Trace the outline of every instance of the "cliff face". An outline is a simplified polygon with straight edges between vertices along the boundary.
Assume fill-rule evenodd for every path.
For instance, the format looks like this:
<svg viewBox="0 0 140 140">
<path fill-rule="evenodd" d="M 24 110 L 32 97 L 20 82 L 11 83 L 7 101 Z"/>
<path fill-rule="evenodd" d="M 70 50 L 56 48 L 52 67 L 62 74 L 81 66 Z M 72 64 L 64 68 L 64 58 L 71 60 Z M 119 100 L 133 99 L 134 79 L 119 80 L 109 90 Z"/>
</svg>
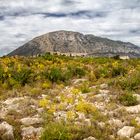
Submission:
<svg viewBox="0 0 140 140">
<path fill-rule="evenodd" d="M 51 32 L 41 36 L 35 38 L 24 45 L 15 50 L 9 54 L 8 55 L 8 56 L 19 55 L 26 56 L 30 56 L 39 54 L 43 54 L 47 52 L 52 52 L 67 53 L 71 53 L 86 54 L 89 56 L 109 56 L 122 55 L 126 55 L 130 57 L 140 57 L 140 48 L 137 46 L 133 44 L 119 41 L 115 41 L 108 39 L 99 37 L 92 35 L 84 35 L 80 33 L 76 32 L 66 31 L 57 31 L 55 32 Z"/>
</svg>

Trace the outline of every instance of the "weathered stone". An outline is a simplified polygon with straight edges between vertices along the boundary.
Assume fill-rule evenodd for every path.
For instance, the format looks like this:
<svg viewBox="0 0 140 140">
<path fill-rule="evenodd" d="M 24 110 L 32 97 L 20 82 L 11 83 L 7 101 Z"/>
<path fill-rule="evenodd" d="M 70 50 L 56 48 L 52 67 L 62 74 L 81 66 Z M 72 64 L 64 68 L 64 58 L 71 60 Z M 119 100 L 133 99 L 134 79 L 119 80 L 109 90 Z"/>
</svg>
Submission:
<svg viewBox="0 0 140 140">
<path fill-rule="evenodd" d="M 127 107 L 125 108 L 128 113 L 136 114 L 140 113 L 140 105 L 135 105 L 137 106 L 133 106 Z"/>
<path fill-rule="evenodd" d="M 66 121 L 67 117 L 67 115 L 66 111 L 57 111 L 59 112 L 55 112 L 53 113 L 56 120 L 58 121 L 62 119 Z"/>
<path fill-rule="evenodd" d="M 37 112 L 41 114 L 43 113 L 44 109 L 42 108 L 36 108 Z"/>
<path fill-rule="evenodd" d="M 96 102 L 98 101 L 94 102 L 94 104 L 96 107 L 97 108 L 101 111 L 105 111 L 106 106 L 104 102 Z"/>
<path fill-rule="evenodd" d="M 91 126 L 91 120 L 89 119 L 85 119 L 84 122 L 86 126 Z"/>
<path fill-rule="evenodd" d="M 100 87 L 102 89 L 107 89 L 108 88 L 108 84 L 101 84 Z"/>
<path fill-rule="evenodd" d="M 43 123 L 43 119 L 41 118 L 37 118 L 31 117 L 33 118 L 30 117 L 26 117 L 28 118 L 24 118 L 20 120 L 23 125 L 28 126 L 36 124 L 40 124 Z"/>
<path fill-rule="evenodd" d="M 137 133 L 134 137 L 135 140 L 140 140 L 140 133 Z"/>
<path fill-rule="evenodd" d="M 35 128 L 31 126 L 29 127 L 22 128 L 21 132 L 22 130 L 21 136 L 22 134 L 22 140 L 32 140 L 32 139 L 35 140 L 39 140 L 39 139 L 41 135 L 41 133 L 43 129 L 42 127 L 36 128 Z M 35 139 L 33 139 L 33 138 L 34 138 Z"/>
<path fill-rule="evenodd" d="M 98 91 L 100 92 L 100 94 L 107 96 L 104 94 L 107 94 L 111 91 L 103 89 L 102 89 Z"/>
<path fill-rule="evenodd" d="M 81 113 L 77 112 L 78 116 L 78 119 L 81 120 L 85 120 L 86 118 L 84 113 Z"/>
<path fill-rule="evenodd" d="M 119 128 L 123 127 L 123 124 L 121 120 L 117 119 L 112 119 L 108 121 L 110 125 L 115 127 Z"/>
<path fill-rule="evenodd" d="M 101 93 L 94 96 L 95 100 L 99 101 L 102 100 L 107 100 L 109 97 L 109 95 L 105 93 L 103 93 L 101 92 L 105 90 L 100 90 Z"/>
<path fill-rule="evenodd" d="M 0 139 L 5 140 L 14 140 L 13 127 L 6 122 L 2 122 L 0 125 Z"/>
<path fill-rule="evenodd" d="M 75 79 L 73 80 L 73 84 L 77 84 L 85 81 L 88 79 L 83 79 L 85 78 L 81 79 Z"/>
<path fill-rule="evenodd" d="M 117 132 L 117 135 L 122 138 L 126 138 L 125 137 L 129 138 L 134 135 L 134 132 L 135 128 L 130 126 L 125 126 Z"/>
<path fill-rule="evenodd" d="M 82 139 L 85 140 L 97 140 L 93 137 L 91 136 L 87 138 Z"/>
<path fill-rule="evenodd" d="M 99 122 L 98 125 L 100 128 L 104 129 L 105 125 L 105 123 L 103 122 Z"/>
</svg>

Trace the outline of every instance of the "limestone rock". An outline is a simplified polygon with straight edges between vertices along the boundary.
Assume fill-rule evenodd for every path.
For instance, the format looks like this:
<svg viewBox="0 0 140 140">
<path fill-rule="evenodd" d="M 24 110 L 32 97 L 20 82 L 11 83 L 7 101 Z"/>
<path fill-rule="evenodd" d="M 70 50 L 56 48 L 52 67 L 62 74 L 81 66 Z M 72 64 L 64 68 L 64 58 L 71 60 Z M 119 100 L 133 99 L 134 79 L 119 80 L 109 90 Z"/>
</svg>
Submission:
<svg viewBox="0 0 140 140">
<path fill-rule="evenodd" d="M 140 133 L 137 133 L 134 137 L 135 140 L 140 140 Z"/>
<path fill-rule="evenodd" d="M 85 119 L 84 122 L 86 126 L 91 126 L 92 124 L 91 125 L 91 120 L 89 119 Z"/>
<path fill-rule="evenodd" d="M 102 89 L 107 89 L 108 88 L 108 84 L 101 84 L 100 87 Z"/>
<path fill-rule="evenodd" d="M 134 132 L 135 128 L 130 126 L 125 126 L 117 132 L 117 135 L 122 138 L 126 138 L 125 137 L 129 138 L 134 135 Z"/>
<path fill-rule="evenodd" d="M 125 108 L 128 113 L 136 114 L 140 113 L 140 105 L 135 105 L 137 106 L 133 106 L 127 107 Z"/>
<path fill-rule="evenodd" d="M 82 140 L 97 140 L 93 137 L 91 136 L 89 137 Z"/>
<path fill-rule="evenodd" d="M 20 101 L 25 99 L 27 97 L 18 97 L 16 98 L 10 98 L 3 102 L 5 103 L 3 104 L 10 105 L 14 104 Z"/>
<path fill-rule="evenodd" d="M 32 140 L 32 139 L 35 140 L 39 140 L 39 138 L 43 129 L 42 127 L 36 128 L 35 128 L 31 126 L 29 127 L 22 128 L 21 132 L 22 130 L 21 136 L 22 134 L 22 140 Z M 33 139 L 33 138 L 34 138 L 35 139 Z"/>
<path fill-rule="evenodd" d="M 104 89 L 100 89 L 99 91 L 102 96 L 103 97 L 107 96 L 107 94 L 111 91 Z"/>
<path fill-rule="evenodd" d="M 109 119 L 109 124 L 112 126 L 119 128 L 123 127 L 123 124 L 121 120 L 117 119 L 111 119 L 110 121 Z"/>
<path fill-rule="evenodd" d="M 26 117 L 28 118 L 24 118 L 20 120 L 23 125 L 28 126 L 36 124 L 40 124 L 43 123 L 43 119 L 42 118 L 34 117 L 30 118 L 32 117 Z"/>
<path fill-rule="evenodd" d="M 5 140 L 14 140 L 13 127 L 6 122 L 2 122 L 0 125 L 0 139 Z"/>
<path fill-rule="evenodd" d="M 81 120 L 85 120 L 86 118 L 84 113 L 77 112 L 78 116 L 78 119 Z"/>
<path fill-rule="evenodd" d="M 105 123 L 103 122 L 99 122 L 98 125 L 99 128 L 104 129 L 105 127 Z"/>
</svg>

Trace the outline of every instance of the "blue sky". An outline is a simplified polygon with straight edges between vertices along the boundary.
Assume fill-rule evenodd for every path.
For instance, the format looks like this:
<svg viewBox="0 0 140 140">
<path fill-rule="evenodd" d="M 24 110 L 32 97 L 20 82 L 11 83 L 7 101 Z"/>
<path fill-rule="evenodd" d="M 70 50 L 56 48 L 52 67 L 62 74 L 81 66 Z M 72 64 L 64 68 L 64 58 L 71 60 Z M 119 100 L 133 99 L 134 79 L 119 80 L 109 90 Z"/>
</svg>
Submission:
<svg viewBox="0 0 140 140">
<path fill-rule="evenodd" d="M 62 30 L 69 30 L 81 32 L 85 34 L 93 34 L 99 36 L 105 37 L 116 40 L 120 40 L 133 43 L 140 46 L 140 0 L 0 0 L 0 55 L 3 55 L 9 52 L 22 45 L 33 38 L 39 35 L 44 34 L 51 31 Z"/>
</svg>

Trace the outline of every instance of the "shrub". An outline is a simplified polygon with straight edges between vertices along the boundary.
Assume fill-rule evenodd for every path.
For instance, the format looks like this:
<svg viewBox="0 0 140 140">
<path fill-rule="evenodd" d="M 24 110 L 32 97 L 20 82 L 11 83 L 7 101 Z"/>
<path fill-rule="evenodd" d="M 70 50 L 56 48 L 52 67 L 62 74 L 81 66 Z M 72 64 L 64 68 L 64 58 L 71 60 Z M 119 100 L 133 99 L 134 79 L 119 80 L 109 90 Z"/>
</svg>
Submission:
<svg viewBox="0 0 140 140">
<path fill-rule="evenodd" d="M 48 89 L 52 87 L 50 86 L 52 86 L 50 81 L 47 81 L 42 84 L 42 89 Z"/>
<path fill-rule="evenodd" d="M 76 67 L 71 65 L 71 66 L 68 67 L 68 70 L 71 75 L 74 76 L 81 78 L 81 77 L 85 76 L 86 72 L 83 68 L 79 67 Z"/>
<path fill-rule="evenodd" d="M 102 78 L 106 78 L 110 76 L 110 72 L 108 68 L 104 66 L 105 67 L 102 66 L 97 67 L 94 71 L 95 76 L 97 79 Z"/>
<path fill-rule="evenodd" d="M 3 71 L 2 67 L 0 67 L 0 81 L 4 82 L 4 69 Z"/>
<path fill-rule="evenodd" d="M 97 111 L 97 108 L 91 104 L 87 102 L 81 101 L 77 104 L 76 109 L 77 111 L 82 112 L 87 114 L 91 113 L 92 114 Z"/>
<path fill-rule="evenodd" d="M 13 72 L 12 75 L 13 79 L 15 79 L 18 83 L 19 81 L 19 85 L 20 83 L 23 87 L 26 83 L 28 83 L 32 72 L 31 71 L 30 69 L 21 69 L 21 71 L 17 72 Z"/>
<path fill-rule="evenodd" d="M 89 93 L 90 91 L 89 84 L 88 83 L 84 83 L 80 88 L 82 93 Z"/>
<path fill-rule="evenodd" d="M 119 102 L 120 100 L 121 104 L 128 106 L 132 106 L 137 104 L 138 102 L 137 101 L 137 97 L 135 96 L 130 92 L 127 92 L 123 94 L 119 97 Z"/>
<path fill-rule="evenodd" d="M 75 75 L 79 77 L 80 78 L 84 76 L 85 76 L 86 73 L 85 70 L 79 67 L 78 66 L 75 70 Z"/>
<path fill-rule="evenodd" d="M 56 56 L 51 55 L 50 53 L 46 53 L 46 54 L 42 56 L 45 60 L 54 61 L 55 57 Z"/>
<path fill-rule="evenodd" d="M 41 140 L 70 140 L 70 135 L 68 131 L 68 129 L 65 123 L 63 122 L 51 122 L 47 124 L 41 137 Z"/>
<path fill-rule="evenodd" d="M 58 68 L 52 68 L 50 71 L 50 73 L 48 73 L 48 77 L 49 79 L 52 83 L 57 82 L 62 80 L 62 71 Z"/>
<path fill-rule="evenodd" d="M 113 67 L 112 70 L 112 77 L 117 77 L 115 76 L 123 75 L 124 76 L 127 71 L 126 70 L 123 66 L 119 66 L 117 67 Z"/>
<path fill-rule="evenodd" d="M 122 88 L 122 89 L 126 90 L 124 89 L 131 90 L 135 90 L 139 88 L 140 83 L 140 79 L 139 76 L 140 78 L 140 73 L 139 72 L 135 72 L 131 74 L 126 77 L 124 77 L 121 79 L 120 79 L 118 83 Z"/>
</svg>

